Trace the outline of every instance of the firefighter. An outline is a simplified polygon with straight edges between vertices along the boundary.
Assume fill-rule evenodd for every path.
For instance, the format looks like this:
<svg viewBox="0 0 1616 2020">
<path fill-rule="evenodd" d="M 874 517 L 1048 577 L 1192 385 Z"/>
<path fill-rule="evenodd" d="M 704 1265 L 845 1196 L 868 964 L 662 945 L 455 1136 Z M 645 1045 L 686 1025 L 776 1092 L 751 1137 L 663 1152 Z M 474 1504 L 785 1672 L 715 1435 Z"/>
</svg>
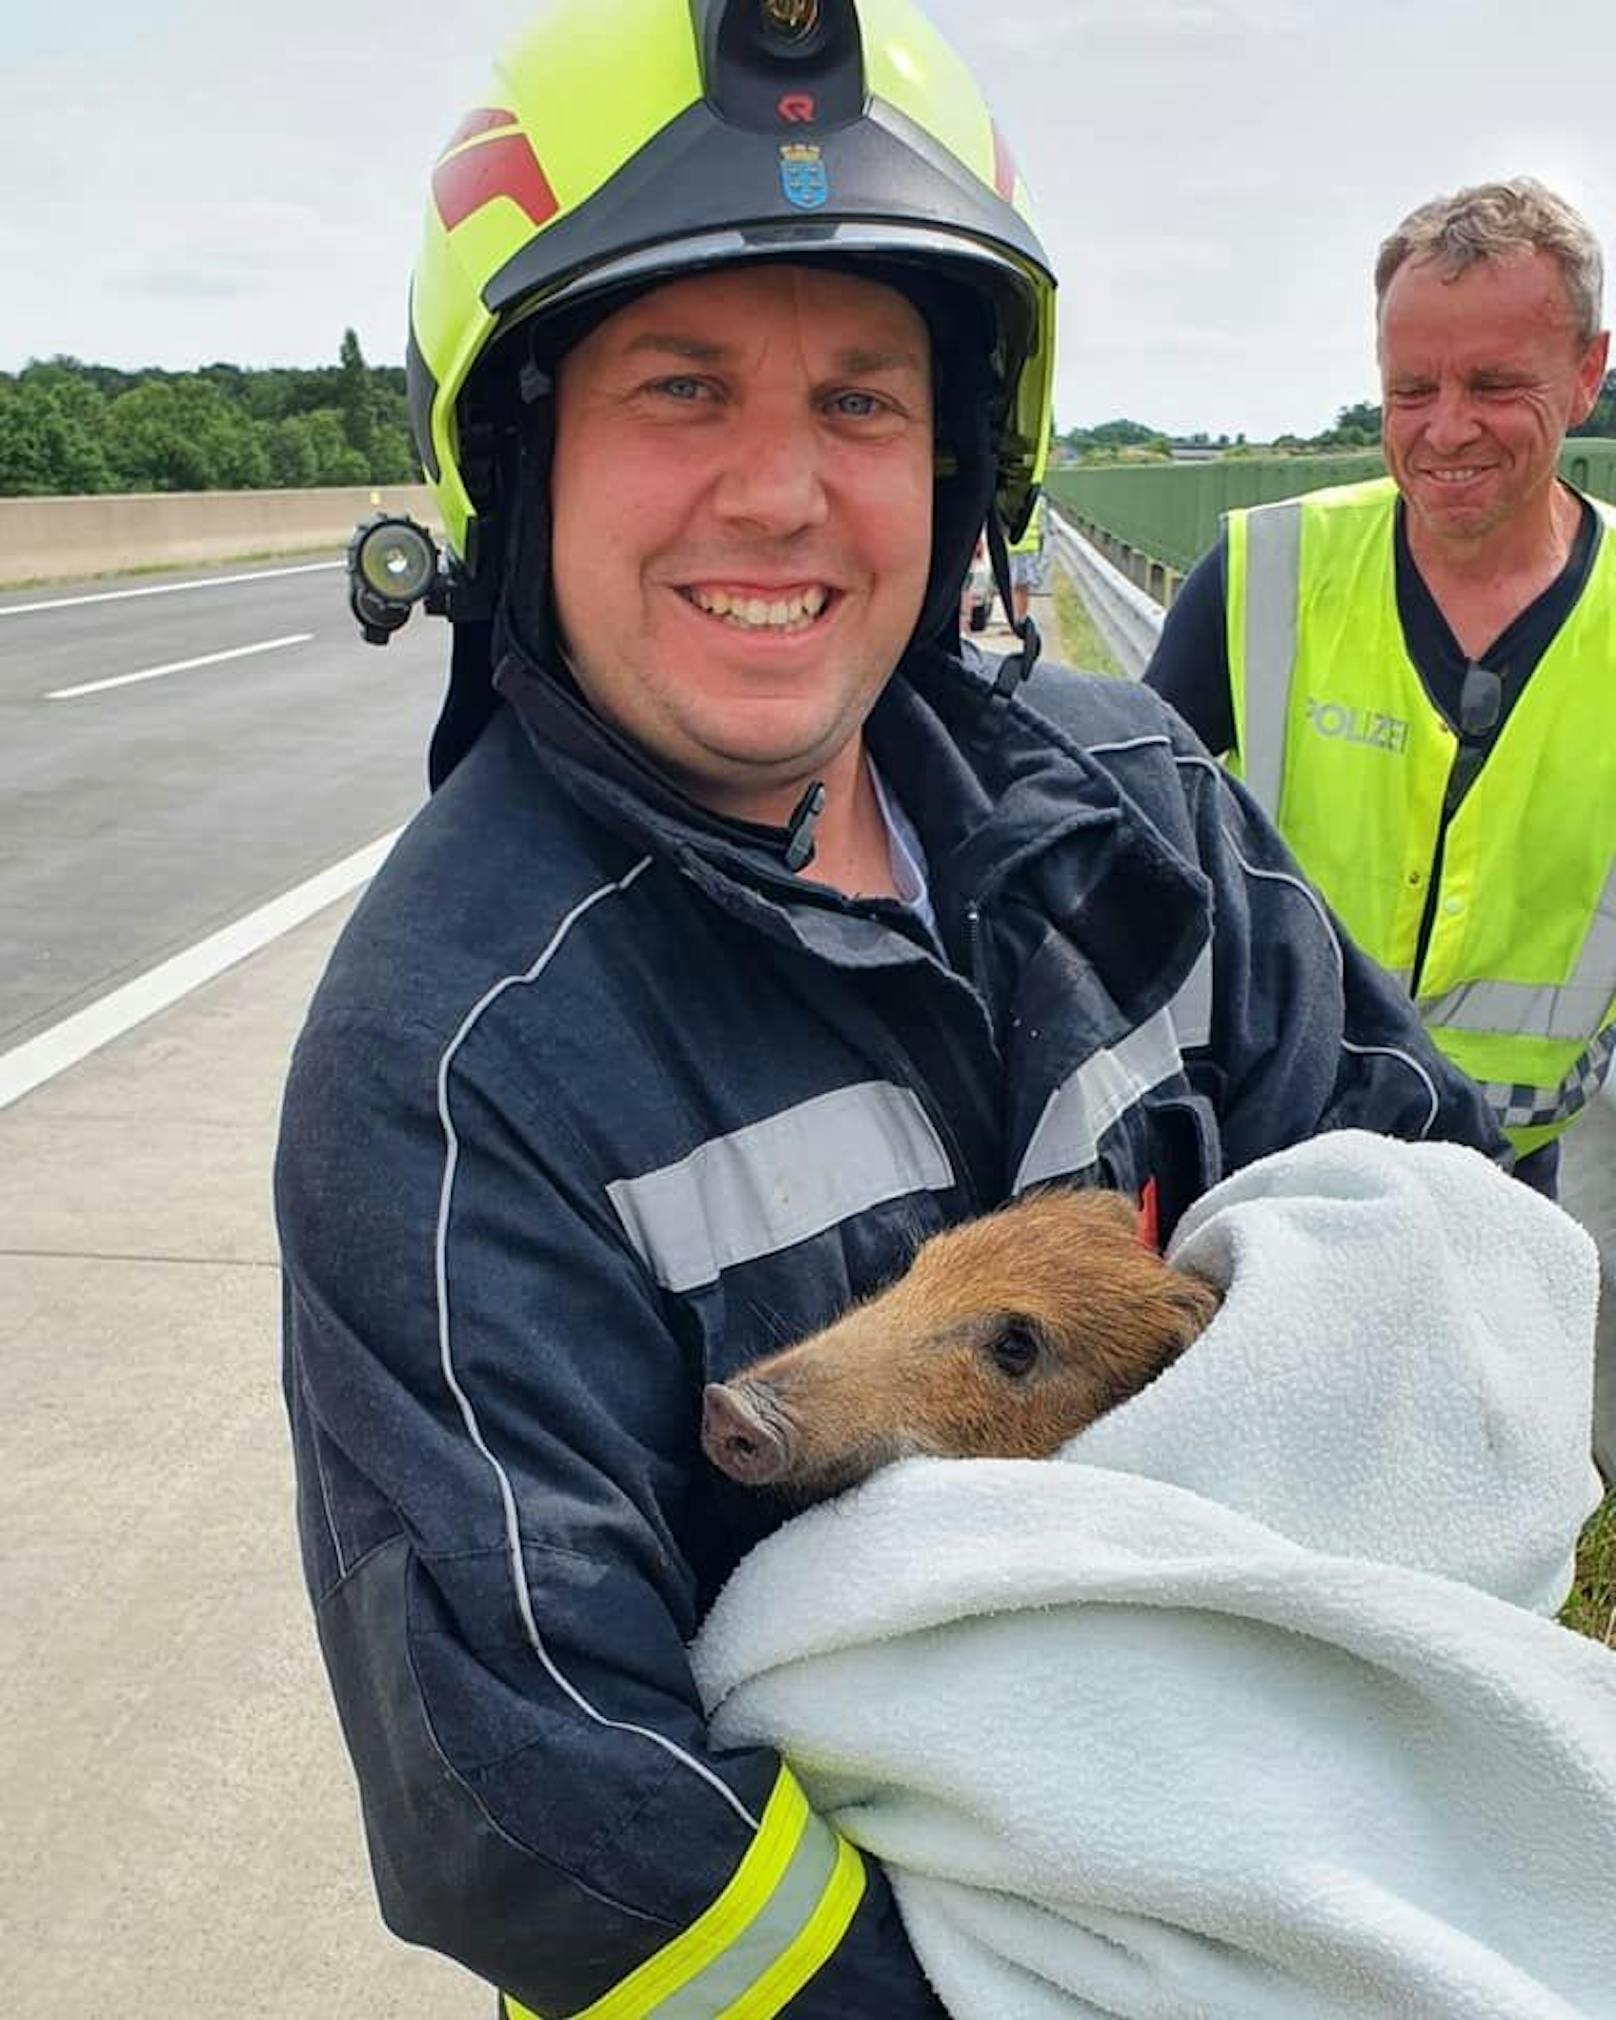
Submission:
<svg viewBox="0 0 1616 2020">
<path fill-rule="evenodd" d="M 314 999 L 287 1085 L 275 1179 L 285 1283 L 285 1364 L 304 1564 L 388 1924 L 500 1987 L 505 2014 L 913 2020 L 941 2013 L 878 1862 L 807 1805 L 790 1767 L 765 1749 L 715 1750 L 684 1652 L 717 1588 L 749 1545 L 787 1514 L 707 1467 L 699 1447 L 702 1388 L 894 1277 L 926 1234 L 1047 1182 L 1113 1186 L 1138 1200 L 1162 1232 L 1220 1172 L 1321 1129 L 1348 1123 L 1499 1147 L 1483 1108 L 1428 1046 L 1405 1000 L 1337 935 L 1261 816 L 1145 689 L 1033 668 L 1035 636 L 995 663 L 960 641 L 958 599 L 975 536 L 991 516 L 997 551 L 1026 524 L 1050 419 L 1054 284 L 1011 160 L 967 71 L 905 0 L 556 0 L 520 39 L 438 163 L 411 299 L 410 399 L 451 562 L 429 595 L 453 622 L 451 690 L 430 753 L 434 790 L 354 911 Z M 361 614 L 386 634 L 388 569 Z"/>
</svg>

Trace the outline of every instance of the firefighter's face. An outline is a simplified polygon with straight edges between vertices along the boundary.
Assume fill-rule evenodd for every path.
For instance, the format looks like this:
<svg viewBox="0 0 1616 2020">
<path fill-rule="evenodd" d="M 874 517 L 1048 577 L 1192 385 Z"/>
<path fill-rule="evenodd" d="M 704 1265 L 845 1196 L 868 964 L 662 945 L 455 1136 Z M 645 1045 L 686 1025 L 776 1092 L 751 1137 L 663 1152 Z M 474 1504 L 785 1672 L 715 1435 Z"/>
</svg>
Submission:
<svg viewBox="0 0 1616 2020">
<path fill-rule="evenodd" d="M 672 282 L 640 297 L 595 328 L 561 363 L 552 485 L 553 576 L 560 623 L 580 685 L 597 711 L 642 746 L 699 801 L 738 818 L 783 821 L 803 785 L 857 758 L 860 726 L 913 631 L 929 573 L 933 475 L 931 362 L 925 322 L 903 295 L 877 282 L 808 266 L 739 267 Z"/>
</svg>

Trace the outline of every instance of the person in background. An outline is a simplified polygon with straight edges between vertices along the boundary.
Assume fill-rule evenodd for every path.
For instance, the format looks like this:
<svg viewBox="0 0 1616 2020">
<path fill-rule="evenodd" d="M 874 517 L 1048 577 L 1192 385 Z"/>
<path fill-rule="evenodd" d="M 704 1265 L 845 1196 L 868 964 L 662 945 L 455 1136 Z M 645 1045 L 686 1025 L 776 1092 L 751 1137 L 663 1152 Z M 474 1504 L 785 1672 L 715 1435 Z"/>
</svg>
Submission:
<svg viewBox="0 0 1616 2020">
<path fill-rule="evenodd" d="M 881 1869 L 809 1808 L 790 1767 L 766 1749 L 711 1744 L 685 1649 L 739 1556 L 787 1513 L 708 1468 L 699 1449 L 702 1389 L 899 1275 L 924 1236 L 1042 1184 L 1106 1185 L 1132 1196 L 1162 1236 L 1222 1173 L 1325 1129 L 1355 1126 L 1506 1152 L 1473 1088 L 1431 1049 L 1404 995 L 1341 937 L 1254 803 L 1147 689 L 1032 667 L 1032 632 L 1001 662 L 960 641 L 958 599 L 974 541 L 991 510 L 1012 537 L 1025 523 L 1050 425 L 1054 282 L 1010 158 L 967 71 L 904 0 L 558 0 L 535 18 L 439 161 L 411 298 L 409 378 L 418 445 L 444 520 L 454 661 L 429 766 L 434 790 L 360 900 L 323 976 L 289 1071 L 277 1161 L 285 1356 L 303 1562 L 388 1925 L 500 1987 L 504 2014 L 940 2020 Z"/>
<path fill-rule="evenodd" d="M 1616 510 L 1581 495 L 1557 475 L 1564 434 L 1591 412 L 1608 363 L 1599 244 L 1577 212 L 1537 182 L 1525 178 L 1473 187 L 1416 208 L 1382 244 L 1374 275 L 1387 478 L 1229 514 L 1217 546 L 1192 569 L 1168 614 L 1146 679 L 1244 779 L 1359 944 L 1410 991 L 1438 1047 L 1477 1082 L 1519 1154 L 1518 1175 L 1553 1193 L 1560 1137 L 1596 1095 L 1616 1043 Z"/>
<path fill-rule="evenodd" d="M 1012 588 L 1012 616 L 1014 625 L 1017 629 L 1029 615 L 1032 593 L 1044 587 L 1047 502 L 1041 498 L 1021 537 L 1009 543 L 1010 576 Z"/>
</svg>

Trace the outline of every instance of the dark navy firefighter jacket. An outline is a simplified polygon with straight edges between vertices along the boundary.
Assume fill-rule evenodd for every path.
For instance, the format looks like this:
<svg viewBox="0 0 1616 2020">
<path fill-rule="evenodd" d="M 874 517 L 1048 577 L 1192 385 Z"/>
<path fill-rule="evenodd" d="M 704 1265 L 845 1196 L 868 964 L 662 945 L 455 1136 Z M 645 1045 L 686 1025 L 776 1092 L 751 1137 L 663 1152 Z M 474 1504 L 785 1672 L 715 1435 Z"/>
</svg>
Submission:
<svg viewBox="0 0 1616 2020">
<path fill-rule="evenodd" d="M 513 2012 L 697 2020 L 730 2007 L 809 2020 L 939 2015 L 878 1871 L 818 1819 L 772 1753 L 710 1749 L 684 1650 L 725 1574 L 782 1510 L 716 1477 L 697 1444 L 703 1384 L 820 1325 L 900 1272 L 923 1237 L 1046 1180 L 1156 1191 L 1162 1233 L 1223 1172 L 1338 1126 L 1457 1139 L 1504 1154 L 1480 1098 L 1430 1046 L 1407 999 L 1344 939 L 1261 814 L 1154 693 L 1047 669 L 1013 700 L 994 696 L 981 664 L 912 652 L 869 719 L 869 748 L 924 843 L 942 946 L 895 902 L 848 899 L 784 870 L 777 850 L 595 761 L 576 706 L 557 737 L 554 683 L 529 677 L 397 843 L 339 941 L 297 1047 L 285 1101 L 276 1183 L 285 1272 L 285 1383 L 295 1442 L 303 1558 L 388 1924 L 503 1987 Z"/>
</svg>

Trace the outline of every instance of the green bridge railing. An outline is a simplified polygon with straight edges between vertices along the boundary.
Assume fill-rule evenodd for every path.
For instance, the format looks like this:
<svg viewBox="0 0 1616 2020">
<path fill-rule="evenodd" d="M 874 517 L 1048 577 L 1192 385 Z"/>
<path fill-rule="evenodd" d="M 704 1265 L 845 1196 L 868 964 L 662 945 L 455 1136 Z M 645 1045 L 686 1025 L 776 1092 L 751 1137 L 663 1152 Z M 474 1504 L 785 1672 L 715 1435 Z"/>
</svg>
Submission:
<svg viewBox="0 0 1616 2020">
<path fill-rule="evenodd" d="M 1213 544 L 1222 512 L 1384 474 L 1384 464 L 1378 450 L 1298 458 L 1239 458 L 1188 464 L 1130 464 L 1052 467 L 1045 484 L 1054 505 L 1067 517 L 1181 576 Z M 1562 476 L 1586 492 L 1616 501 L 1616 440 L 1574 437 L 1566 442 L 1560 461 Z"/>
</svg>

